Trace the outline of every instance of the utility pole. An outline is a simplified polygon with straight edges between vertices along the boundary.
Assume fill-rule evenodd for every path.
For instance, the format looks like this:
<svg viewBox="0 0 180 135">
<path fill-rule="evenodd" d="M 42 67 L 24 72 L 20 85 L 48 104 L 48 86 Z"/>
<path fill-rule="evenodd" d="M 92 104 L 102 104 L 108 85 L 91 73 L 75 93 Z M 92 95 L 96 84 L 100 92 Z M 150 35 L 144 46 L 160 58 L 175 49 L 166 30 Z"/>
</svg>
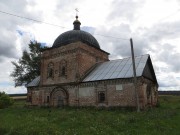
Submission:
<svg viewBox="0 0 180 135">
<path fill-rule="evenodd" d="M 130 38 L 131 50 L 132 60 L 133 68 L 134 82 L 134 89 L 136 101 L 137 108 L 137 112 L 140 112 L 139 98 L 137 88 L 137 81 L 136 74 L 135 61 L 134 55 L 133 42 L 132 38 Z"/>
</svg>

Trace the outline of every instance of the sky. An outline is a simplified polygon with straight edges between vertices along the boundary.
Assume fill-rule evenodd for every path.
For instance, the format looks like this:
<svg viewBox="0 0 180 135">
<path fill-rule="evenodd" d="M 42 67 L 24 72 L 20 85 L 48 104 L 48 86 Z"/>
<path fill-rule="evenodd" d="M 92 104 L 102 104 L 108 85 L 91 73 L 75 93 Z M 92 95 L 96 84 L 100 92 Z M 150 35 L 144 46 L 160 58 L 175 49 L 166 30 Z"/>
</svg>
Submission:
<svg viewBox="0 0 180 135">
<path fill-rule="evenodd" d="M 75 9 L 78 8 L 79 12 L 78 13 L 79 19 L 81 23 L 81 29 L 91 33 L 98 41 L 102 50 L 104 50 L 110 53 L 110 60 L 123 58 L 131 56 L 129 38 L 133 39 L 135 55 L 137 56 L 145 54 L 150 54 L 153 65 L 159 86 L 159 90 L 180 90 L 180 10 L 180 0 L 97 0 L 53 0 L 49 1 L 41 0 L 0 0 L 0 32 L 1 30 L 0 39 L 0 91 L 4 91 L 9 94 L 16 93 L 26 93 L 26 87 L 14 87 L 13 79 L 10 75 L 14 68 L 11 62 L 16 61 L 21 58 L 23 50 L 28 50 L 28 45 L 31 40 L 36 40 L 44 45 L 51 47 L 55 39 L 64 32 L 73 29 L 73 23 L 76 13 Z M 11 14 L 32 19 L 37 21 L 30 21 L 30 20 L 17 17 L 10 15 Z M 36 22 L 38 21 L 45 23 Z"/>
</svg>

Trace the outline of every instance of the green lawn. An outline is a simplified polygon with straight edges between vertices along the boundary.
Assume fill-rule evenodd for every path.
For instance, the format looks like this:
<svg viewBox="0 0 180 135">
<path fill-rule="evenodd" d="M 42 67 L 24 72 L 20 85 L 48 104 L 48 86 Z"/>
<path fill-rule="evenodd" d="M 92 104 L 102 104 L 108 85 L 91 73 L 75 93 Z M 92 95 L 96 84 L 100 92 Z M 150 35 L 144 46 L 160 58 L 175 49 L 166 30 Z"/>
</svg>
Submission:
<svg viewBox="0 0 180 135">
<path fill-rule="evenodd" d="M 160 106 L 156 108 L 150 109 L 139 113 L 126 110 L 100 110 L 92 108 L 84 108 L 80 109 L 70 108 L 59 109 L 41 108 L 36 107 L 32 108 L 28 108 L 24 107 L 25 101 L 16 101 L 14 106 L 4 109 L 0 109 L 0 135 L 62 135 L 111 135 L 172 135 L 180 135 L 180 96 L 161 96 L 159 100 L 160 102 Z"/>
</svg>

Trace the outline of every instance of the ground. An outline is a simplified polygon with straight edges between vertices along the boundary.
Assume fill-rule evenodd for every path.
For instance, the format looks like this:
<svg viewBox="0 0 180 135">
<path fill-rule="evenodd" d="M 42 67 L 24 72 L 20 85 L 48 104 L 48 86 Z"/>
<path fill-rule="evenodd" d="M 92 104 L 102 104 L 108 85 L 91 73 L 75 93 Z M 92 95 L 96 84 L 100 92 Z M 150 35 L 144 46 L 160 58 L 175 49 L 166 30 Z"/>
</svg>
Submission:
<svg viewBox="0 0 180 135">
<path fill-rule="evenodd" d="M 135 111 L 126 110 L 122 109 L 115 109 L 111 110 L 90 108 L 83 108 L 79 109 L 73 108 L 44 108 L 34 107 L 32 108 L 24 107 L 25 101 L 23 100 L 17 100 L 12 108 L 0 109 L 0 135 L 8 134 L 9 135 L 70 135 L 74 134 L 79 135 L 102 135 L 106 134 L 117 135 L 155 135 L 153 134 L 162 135 L 180 135 L 180 96 L 160 96 L 159 101 L 160 102 L 159 107 L 151 109 L 138 113 Z"/>
</svg>

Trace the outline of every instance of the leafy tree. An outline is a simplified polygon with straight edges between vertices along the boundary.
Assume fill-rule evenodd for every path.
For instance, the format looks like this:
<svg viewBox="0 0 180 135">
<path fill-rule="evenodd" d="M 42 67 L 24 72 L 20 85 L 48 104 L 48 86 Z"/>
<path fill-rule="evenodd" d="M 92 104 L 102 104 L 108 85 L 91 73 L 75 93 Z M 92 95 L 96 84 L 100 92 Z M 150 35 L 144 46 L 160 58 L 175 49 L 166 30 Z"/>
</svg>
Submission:
<svg viewBox="0 0 180 135">
<path fill-rule="evenodd" d="M 40 62 L 41 50 L 46 48 L 48 47 L 42 47 L 41 44 L 36 41 L 30 41 L 29 47 L 30 51 L 31 52 L 27 52 L 27 50 L 24 50 L 23 53 L 22 57 L 17 61 L 19 62 L 14 62 L 13 60 L 12 64 L 14 65 L 14 69 L 10 76 L 14 78 L 15 86 L 21 86 L 30 82 L 36 77 L 40 75 Z"/>
<path fill-rule="evenodd" d="M 11 106 L 14 102 L 14 100 L 9 97 L 5 92 L 0 92 L 0 109 L 5 108 Z"/>
</svg>

